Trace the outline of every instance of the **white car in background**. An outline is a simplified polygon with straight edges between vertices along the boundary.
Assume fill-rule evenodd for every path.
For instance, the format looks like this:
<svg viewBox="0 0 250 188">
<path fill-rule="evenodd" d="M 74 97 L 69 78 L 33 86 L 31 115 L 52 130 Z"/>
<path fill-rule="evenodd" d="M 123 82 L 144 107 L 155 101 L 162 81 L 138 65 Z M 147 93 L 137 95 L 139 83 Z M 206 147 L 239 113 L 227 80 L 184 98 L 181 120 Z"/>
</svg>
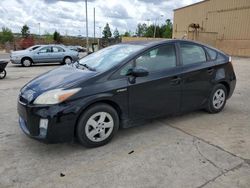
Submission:
<svg viewBox="0 0 250 188">
<path fill-rule="evenodd" d="M 10 61 L 14 64 L 19 64 L 23 66 L 28 67 L 32 65 L 32 64 L 43 63 L 54 63 L 58 62 L 62 64 L 69 64 L 79 59 L 79 53 L 75 51 L 71 50 L 66 47 L 62 45 L 36 45 L 24 50 L 16 51 L 12 51 L 10 57 Z"/>
</svg>

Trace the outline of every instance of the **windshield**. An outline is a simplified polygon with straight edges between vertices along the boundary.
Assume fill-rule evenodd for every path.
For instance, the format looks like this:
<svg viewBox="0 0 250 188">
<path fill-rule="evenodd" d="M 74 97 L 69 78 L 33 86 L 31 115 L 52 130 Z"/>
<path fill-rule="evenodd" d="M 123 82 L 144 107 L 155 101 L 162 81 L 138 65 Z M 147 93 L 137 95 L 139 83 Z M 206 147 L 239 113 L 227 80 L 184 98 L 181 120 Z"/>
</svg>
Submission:
<svg viewBox="0 0 250 188">
<path fill-rule="evenodd" d="M 35 45 L 37 46 L 32 46 L 28 48 L 27 49 L 27 50 L 32 51 L 40 47 L 41 46 Z"/>
<path fill-rule="evenodd" d="M 90 69 L 95 70 L 99 72 L 102 72 L 107 70 L 115 66 L 132 54 L 144 48 L 145 47 L 140 45 L 122 44 L 117 44 L 119 45 L 114 45 L 103 49 L 96 52 L 85 57 L 80 60 L 79 59 L 79 64 L 84 65 L 86 66 L 84 67 L 89 67 Z"/>
</svg>

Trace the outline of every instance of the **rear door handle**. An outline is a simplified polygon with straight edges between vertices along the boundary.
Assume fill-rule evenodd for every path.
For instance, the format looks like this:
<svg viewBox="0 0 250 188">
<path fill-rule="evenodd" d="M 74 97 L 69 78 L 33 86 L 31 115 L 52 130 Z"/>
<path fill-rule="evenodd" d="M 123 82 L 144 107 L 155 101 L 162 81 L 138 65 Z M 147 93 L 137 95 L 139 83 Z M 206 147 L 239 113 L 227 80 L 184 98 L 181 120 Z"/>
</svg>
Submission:
<svg viewBox="0 0 250 188">
<path fill-rule="evenodd" d="M 214 70 L 214 68 L 210 68 L 208 69 L 207 70 L 208 75 L 209 74 L 213 74 Z"/>
<path fill-rule="evenodd" d="M 180 84 L 181 80 L 181 78 L 177 76 L 176 76 L 172 78 L 171 81 L 171 85 L 176 85 Z"/>
</svg>

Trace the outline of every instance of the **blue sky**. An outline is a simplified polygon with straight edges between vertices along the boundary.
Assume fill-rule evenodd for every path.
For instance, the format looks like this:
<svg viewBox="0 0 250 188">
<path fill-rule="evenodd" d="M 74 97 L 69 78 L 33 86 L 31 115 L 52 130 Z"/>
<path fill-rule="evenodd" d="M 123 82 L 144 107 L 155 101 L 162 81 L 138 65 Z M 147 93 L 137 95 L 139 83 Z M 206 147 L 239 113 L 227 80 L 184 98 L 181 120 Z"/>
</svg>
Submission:
<svg viewBox="0 0 250 188">
<path fill-rule="evenodd" d="M 30 27 L 31 33 L 39 34 L 39 24 L 40 22 L 41 35 L 47 32 L 51 33 L 57 30 L 62 34 L 75 35 L 81 35 L 85 36 L 85 1 L 81 0 L 4 0 L 0 0 L 0 27 L 6 26 L 16 32 L 20 32 L 22 26 L 26 24 Z M 168 18 L 173 19 L 173 9 L 192 4 L 202 0 L 88 0 L 89 35 L 93 36 L 94 27 L 93 24 L 93 9 L 95 6 L 96 12 L 96 35 L 100 36 L 102 30 L 106 23 L 109 22 L 112 32 L 116 27 L 121 34 L 127 31 L 135 31 L 138 23 L 144 23 L 149 24 L 157 22 L 157 24 L 161 24 Z"/>
</svg>

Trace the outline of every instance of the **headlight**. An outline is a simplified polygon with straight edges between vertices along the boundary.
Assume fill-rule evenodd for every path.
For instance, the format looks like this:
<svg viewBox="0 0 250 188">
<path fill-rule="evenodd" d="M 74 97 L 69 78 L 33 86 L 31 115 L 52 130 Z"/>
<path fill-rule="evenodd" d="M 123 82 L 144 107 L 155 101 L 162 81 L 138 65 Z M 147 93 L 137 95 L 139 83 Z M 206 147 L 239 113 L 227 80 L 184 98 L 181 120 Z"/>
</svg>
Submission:
<svg viewBox="0 0 250 188">
<path fill-rule="evenodd" d="M 11 56 L 11 58 L 17 60 L 22 58 L 19 56 Z"/>
<path fill-rule="evenodd" d="M 56 104 L 60 103 L 64 101 L 82 89 L 80 88 L 76 88 L 74 89 L 65 90 L 61 89 L 57 89 L 48 91 L 40 95 L 35 99 L 34 104 Z"/>
</svg>

